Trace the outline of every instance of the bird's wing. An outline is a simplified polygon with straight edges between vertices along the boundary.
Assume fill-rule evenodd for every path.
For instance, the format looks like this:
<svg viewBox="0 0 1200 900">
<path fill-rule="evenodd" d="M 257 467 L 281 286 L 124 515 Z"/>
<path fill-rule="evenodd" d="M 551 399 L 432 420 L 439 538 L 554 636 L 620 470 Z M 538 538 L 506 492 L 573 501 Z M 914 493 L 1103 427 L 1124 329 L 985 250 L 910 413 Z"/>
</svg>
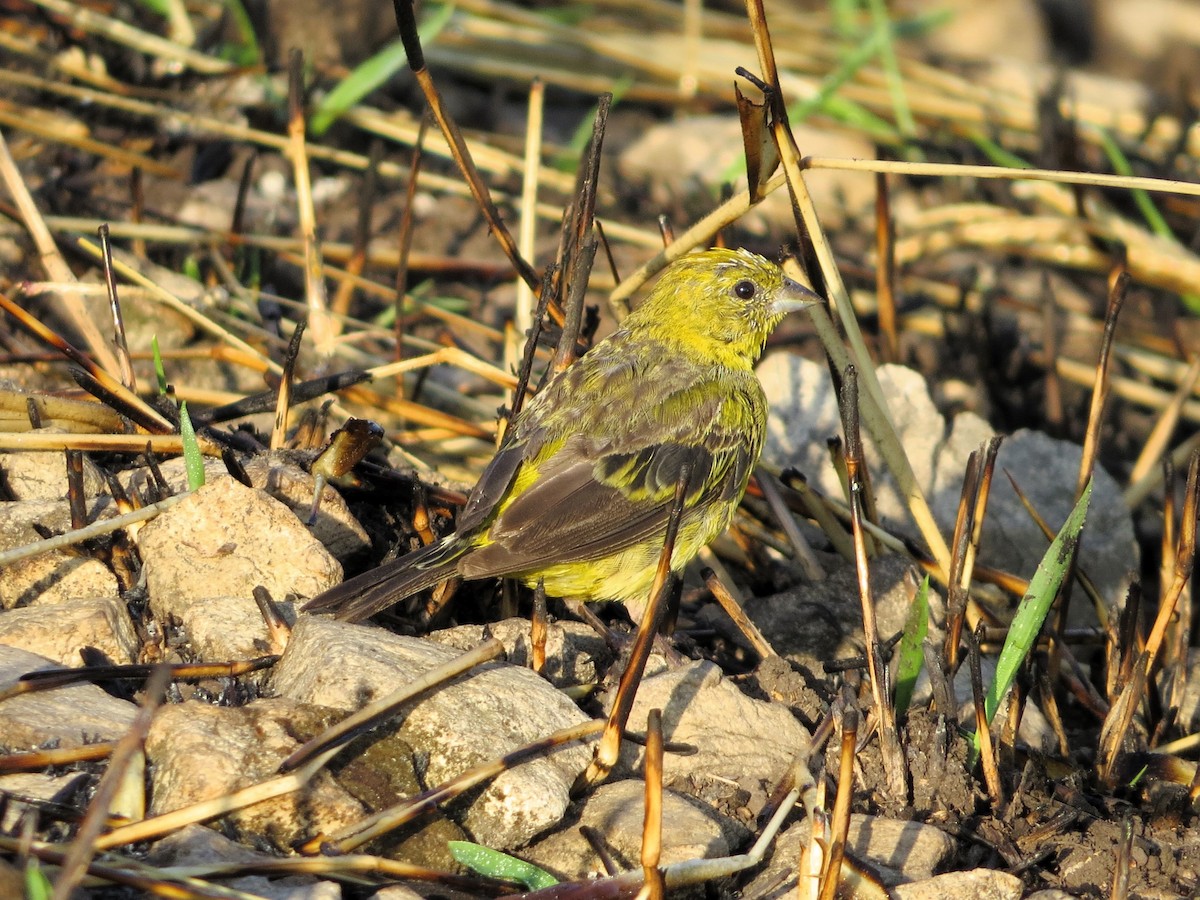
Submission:
<svg viewBox="0 0 1200 900">
<path fill-rule="evenodd" d="M 587 431 L 575 430 L 558 446 L 540 453 L 520 442 L 500 453 L 489 467 L 472 497 L 503 499 L 470 509 L 472 526 L 480 526 L 494 513 L 483 541 L 460 561 L 460 573 L 469 578 L 536 570 L 549 564 L 598 558 L 631 547 L 664 531 L 676 486 L 685 464 L 691 467 L 686 508 L 735 499 L 757 457 L 759 428 L 752 420 L 761 394 L 756 381 L 744 390 L 715 389 L 711 382 L 685 382 L 677 389 L 661 382 L 641 397 L 636 409 L 611 410 Z M 647 442 L 651 432 L 658 440 Z"/>
</svg>

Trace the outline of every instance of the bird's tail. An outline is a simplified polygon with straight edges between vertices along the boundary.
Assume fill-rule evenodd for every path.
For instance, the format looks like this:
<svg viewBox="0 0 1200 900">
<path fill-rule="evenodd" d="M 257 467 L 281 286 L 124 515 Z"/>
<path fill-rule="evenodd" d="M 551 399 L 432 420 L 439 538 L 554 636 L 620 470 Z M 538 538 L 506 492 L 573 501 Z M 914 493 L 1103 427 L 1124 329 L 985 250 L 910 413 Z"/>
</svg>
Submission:
<svg viewBox="0 0 1200 900">
<path fill-rule="evenodd" d="M 415 594 L 455 575 L 459 558 L 466 549 L 462 541 L 450 536 L 357 576 L 320 594 L 305 605 L 303 611 L 313 613 L 333 612 L 337 619 L 355 622 L 365 619 Z"/>
</svg>

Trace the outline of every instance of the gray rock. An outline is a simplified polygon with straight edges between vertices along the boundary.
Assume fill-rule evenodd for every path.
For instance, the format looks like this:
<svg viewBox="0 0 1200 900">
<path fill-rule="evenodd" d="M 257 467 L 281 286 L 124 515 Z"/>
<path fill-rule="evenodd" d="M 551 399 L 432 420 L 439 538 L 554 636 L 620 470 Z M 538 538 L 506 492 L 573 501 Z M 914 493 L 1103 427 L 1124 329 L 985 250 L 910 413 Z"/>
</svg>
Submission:
<svg viewBox="0 0 1200 900">
<path fill-rule="evenodd" d="M 421 698 L 405 712 L 399 734 L 414 750 L 425 786 L 435 786 L 471 768 L 563 728 L 584 722 L 588 718 L 565 696 L 529 670 L 492 662 Z M 455 650 L 426 641 L 387 633 L 375 628 L 302 615 L 294 630 L 287 650 L 274 670 L 270 686 L 279 695 L 304 702 L 354 711 L 458 655 Z M 463 811 L 461 821 L 476 841 L 497 849 L 517 848 L 559 821 L 567 808 L 571 784 L 591 759 L 588 746 L 571 745 L 505 772 L 489 784 Z"/>
<path fill-rule="evenodd" d="M 980 562 L 1030 579 L 1049 545 L 1022 505 L 1004 471 L 1010 472 L 1019 486 L 1052 529 L 1059 529 L 1073 507 L 1075 486 L 1082 451 L 1078 446 L 1025 429 L 1007 437 L 1001 446 L 981 540 Z M 1098 465 L 1078 562 L 1097 585 L 1111 610 L 1124 602 L 1130 573 L 1138 570 L 1138 555 L 1131 515 L 1124 504 L 1119 484 Z M 1087 597 L 1077 590 L 1071 609 L 1078 613 L 1089 613 Z M 1094 621 L 1094 617 L 1076 620 L 1079 625 Z"/>
<path fill-rule="evenodd" d="M 55 660 L 66 667 L 82 665 L 81 650 L 89 647 L 100 651 L 113 664 L 135 663 L 140 645 L 137 634 L 124 603 L 111 597 L 101 597 L 42 604 L 35 607 L 10 610 L 0 613 L 0 644 L 8 645 Z"/>
<path fill-rule="evenodd" d="M 239 863 L 249 864 L 272 861 L 276 857 L 254 851 L 223 836 L 209 828 L 197 825 L 189 825 L 168 835 L 152 845 L 147 855 L 147 862 L 158 867 L 190 867 L 211 865 L 218 866 Z M 247 876 L 216 882 L 224 887 L 269 900 L 338 900 L 342 895 L 341 886 L 331 881 L 320 881 L 310 875 L 270 879 L 263 876 Z"/>
<path fill-rule="evenodd" d="M 664 754 L 664 785 L 720 808 L 741 808 L 746 818 L 760 809 L 797 754 L 807 749 L 811 737 L 786 708 L 748 697 L 721 673 L 714 663 L 700 661 L 647 678 L 640 685 L 629 719 L 629 729 L 643 732 L 651 709 L 662 709 L 664 740 L 692 745 L 697 752 L 689 754 L 669 753 Z M 628 741 L 622 744 L 621 762 L 630 769 L 642 766 L 645 748 Z"/>
<path fill-rule="evenodd" d="M 599 877 L 607 874 L 601 859 L 579 830 L 589 826 L 602 837 L 605 848 L 621 871 L 641 869 L 640 857 L 644 818 L 644 784 L 635 778 L 603 784 L 584 800 L 576 826 L 558 831 L 528 848 L 521 856 L 566 881 Z M 662 848 L 660 866 L 694 859 L 723 857 L 731 852 L 720 818 L 706 806 L 673 791 L 664 790 L 662 801 Z"/>
<path fill-rule="evenodd" d="M 769 638 L 775 651 L 815 672 L 831 660 L 862 654 L 864 645 L 861 605 L 859 598 L 856 573 L 852 564 L 840 559 L 828 566 L 828 577 L 821 582 L 800 585 L 778 594 L 762 597 L 748 597 L 745 602 L 746 612 Z M 885 639 L 902 630 L 919 580 L 912 562 L 906 557 L 887 555 L 870 560 L 870 581 L 879 631 Z M 938 603 L 931 593 L 931 603 Z M 936 613 L 931 618 L 938 621 Z"/>
<path fill-rule="evenodd" d="M 146 753 L 151 766 L 151 811 L 159 814 L 224 795 L 275 776 L 282 760 L 297 749 L 306 737 L 314 735 L 335 719 L 330 710 L 320 710 L 284 699 L 257 700 L 243 707 L 228 708 L 192 701 L 163 707 L 155 718 L 146 739 Z M 365 809 L 324 771 L 315 776 L 303 790 L 259 803 L 234 813 L 227 817 L 239 833 L 249 838 L 264 840 L 285 851 L 294 843 L 320 833 L 332 832 L 363 817 Z"/>
<path fill-rule="evenodd" d="M 542 676 L 558 687 L 591 683 L 598 679 L 597 660 L 604 660 L 609 654 L 604 642 L 590 626 L 569 620 L 549 624 L 546 643 L 546 664 Z M 465 651 L 477 646 L 488 637 L 494 637 L 503 643 L 508 661 L 514 665 L 527 667 L 531 665 L 530 621 L 514 617 L 487 626 L 463 625 L 436 631 L 429 635 L 430 640 Z"/>
<path fill-rule="evenodd" d="M 45 746 L 53 742 L 62 747 L 78 747 L 88 743 L 117 740 L 127 732 L 138 710 L 133 704 L 114 698 L 95 685 L 81 684 L 11 697 L 0 704 L 0 741 L 11 750 L 27 750 Z M 0 645 L 0 686 L 13 682 L 26 673 L 58 666 L 56 662 L 14 647 Z"/>
<path fill-rule="evenodd" d="M 891 820 L 879 816 L 852 814 L 847 835 L 847 848 L 854 858 L 868 863 L 877 870 L 884 883 L 889 886 L 930 878 L 936 870 L 948 862 L 955 850 L 955 842 L 944 832 L 933 826 L 910 821 Z M 798 850 L 809 843 L 812 824 L 806 819 L 785 830 L 774 843 L 775 850 L 763 871 L 759 873 L 745 891 L 747 896 L 758 896 L 758 890 L 770 885 L 778 885 L 773 896 L 782 897 L 795 887 Z"/>
<path fill-rule="evenodd" d="M 67 496 L 68 486 L 65 454 L 60 451 L 14 451 L 0 453 L 0 483 L 13 500 L 60 500 Z M 105 491 L 104 478 L 97 466 L 84 455 L 83 462 L 83 484 L 85 497 L 94 497 Z M 36 434 L 65 434 L 62 428 L 40 428 L 29 432 Z"/>
<path fill-rule="evenodd" d="M 340 493 L 328 484 L 324 489 L 316 520 L 311 526 L 307 524 L 315 490 L 315 479 L 292 458 L 295 454 L 281 452 L 254 458 L 245 463 L 245 470 L 253 487 L 265 492 L 291 509 L 297 518 L 330 553 L 340 560 L 369 547 L 369 538 L 349 510 Z M 183 458 L 175 458 L 161 464 L 160 471 L 165 481 L 178 493 L 187 489 L 187 477 Z M 153 479 L 148 469 L 136 469 L 122 476 L 122 482 L 126 489 L 139 493 L 147 490 Z M 206 485 L 231 477 L 220 460 L 205 459 Z"/>
<path fill-rule="evenodd" d="M 837 398 L 827 367 L 792 354 L 776 353 L 768 357 L 757 369 L 771 407 L 763 457 L 779 467 L 794 466 L 804 473 L 812 485 L 833 498 L 844 498 L 841 483 L 828 458 L 827 440 L 843 436 Z M 932 482 L 935 458 L 943 440 L 945 426 L 929 395 L 922 376 L 901 366 L 885 365 L 878 368 L 878 379 L 893 422 L 919 484 L 927 491 Z M 910 529 L 906 505 L 868 435 L 864 435 L 864 449 L 881 519 Z"/>
<path fill-rule="evenodd" d="M 1015 876 L 999 870 L 976 869 L 968 871 L 948 873 L 921 881 L 898 885 L 893 889 L 896 900 L 941 900 L 948 897 L 970 897 L 974 900 L 1020 900 L 1023 893 L 1022 881 Z"/>
<path fill-rule="evenodd" d="M 1200 724 L 1200 678 L 1192 676 L 1187 678 L 1182 695 L 1179 702 L 1177 716 L 1180 728 L 1186 733 L 1194 732 Z M 1200 650 L 1191 647 L 1188 652 L 1188 663 L 1186 671 L 1191 674 L 1200 671 Z"/>
<path fill-rule="evenodd" d="M 1051 527 L 1059 528 L 1072 507 L 1081 448 L 1036 432 L 1020 431 L 1006 438 L 1001 447 L 983 531 L 979 562 L 1030 579 L 1048 544 L 1023 508 L 1002 470 L 1009 469 Z M 958 414 L 948 432 L 920 376 L 899 366 L 880 366 L 879 380 L 889 412 L 916 477 L 945 536 L 952 534 L 967 456 L 994 433 L 988 425 L 972 413 Z M 842 434 L 836 399 L 826 367 L 790 354 L 773 354 L 757 369 L 771 406 L 764 458 L 779 466 L 794 466 L 806 474 L 811 484 L 828 495 L 841 498 L 844 492 L 826 454 L 826 438 Z M 1088 520 L 1082 545 L 1081 566 L 1099 586 L 1110 608 L 1124 600 L 1128 573 L 1139 565 L 1132 521 L 1116 481 L 1098 466 Z M 908 535 L 915 532 L 895 485 L 869 437 L 865 441 L 866 458 L 883 523 Z M 1094 622 L 1081 601 L 1071 608 L 1080 615 L 1075 624 Z"/>
<path fill-rule="evenodd" d="M 342 581 L 342 567 L 308 531 L 289 509 L 262 491 L 245 487 L 230 477 L 209 483 L 147 524 L 139 534 L 152 610 L 159 618 L 180 617 L 189 605 L 214 597 L 251 597 L 254 586 L 263 585 L 274 599 L 283 600 L 290 594 L 308 598 Z"/>
</svg>

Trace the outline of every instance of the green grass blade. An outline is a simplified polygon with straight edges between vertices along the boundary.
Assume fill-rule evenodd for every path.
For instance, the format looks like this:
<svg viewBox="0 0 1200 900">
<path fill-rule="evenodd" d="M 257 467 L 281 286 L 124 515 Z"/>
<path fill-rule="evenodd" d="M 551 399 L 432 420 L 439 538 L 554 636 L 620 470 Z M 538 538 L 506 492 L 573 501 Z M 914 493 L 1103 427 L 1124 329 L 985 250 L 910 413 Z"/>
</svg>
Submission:
<svg viewBox="0 0 1200 900">
<path fill-rule="evenodd" d="M 520 884 L 531 892 L 559 884 L 554 876 L 528 862 L 471 842 L 463 841 L 448 841 L 451 854 L 456 861 L 479 875 Z"/>
<path fill-rule="evenodd" d="M 916 124 L 910 109 L 893 40 L 893 27 L 889 17 L 888 8 L 884 0 L 867 0 L 874 26 L 874 34 L 879 37 L 880 59 L 891 99 L 896 126 L 905 137 L 912 137 L 916 132 Z"/>
<path fill-rule="evenodd" d="M 263 59 L 262 49 L 250 17 L 241 0 L 223 0 L 223 4 L 227 7 L 237 35 L 237 43 L 224 48 L 222 55 L 239 65 L 250 66 L 260 64 Z"/>
<path fill-rule="evenodd" d="M 398 39 L 358 66 L 320 101 L 313 113 L 309 125 L 310 134 L 320 137 L 339 117 L 407 65 L 407 58 L 402 44 Z M 454 4 L 449 3 L 436 8 L 435 12 L 421 25 L 419 32 L 422 44 L 429 45 L 448 23 L 455 10 Z"/>
<path fill-rule="evenodd" d="M 25 865 L 24 876 L 25 900 L 50 900 L 53 893 L 53 886 L 46 874 L 41 868 L 39 861 L 35 858 L 30 858 Z"/>
<path fill-rule="evenodd" d="M 1155 204 L 1149 192 L 1138 188 L 1130 192 L 1136 206 L 1153 234 L 1178 245 L 1179 240 Z M 1116 174 L 1124 176 L 1135 175 L 1127 157 L 1116 141 L 1108 131 L 1100 129 L 1099 133 L 1104 151 Z M 1191 293 L 1181 295 L 1181 299 L 1187 308 L 1194 313 L 1200 313 L 1200 294 Z"/>
<path fill-rule="evenodd" d="M 159 394 L 164 396 L 168 394 L 169 385 L 166 377 L 165 370 L 158 341 L 156 334 L 152 338 L 152 348 L 153 364 L 156 377 Z"/>
<path fill-rule="evenodd" d="M 1141 214 L 1154 234 L 1177 242 L 1176 236 L 1154 203 L 1148 192 L 1143 189 L 1135 188 L 1130 193 Z M 1108 131 L 1100 129 L 1099 133 L 1103 149 L 1115 173 L 1122 176 L 1133 176 L 1134 172 L 1127 157 Z"/>
<path fill-rule="evenodd" d="M 196 490 L 205 484 L 205 472 L 203 456 L 200 450 L 194 429 L 187 411 L 186 402 L 182 402 L 180 409 L 180 432 L 183 445 L 185 465 L 189 490 Z"/>
<path fill-rule="evenodd" d="M 997 166 L 1016 169 L 1025 168 L 1032 168 L 1032 164 L 1002 147 L 988 136 L 978 132 L 968 132 L 965 136 L 985 154 L 990 164 Z"/>
<path fill-rule="evenodd" d="M 926 574 L 911 604 L 897 652 L 897 669 L 894 706 L 898 717 L 904 714 L 908 708 L 924 661 L 923 644 L 928 631 L 929 615 L 929 578 Z"/>
<path fill-rule="evenodd" d="M 1092 491 L 1090 480 L 1079 500 L 1041 561 L 1025 595 L 1019 605 L 997 663 L 996 673 L 985 697 L 985 712 L 988 723 L 993 720 L 1001 700 L 1009 690 L 1022 663 L 1035 645 L 1043 623 L 1059 589 L 1070 570 L 1086 515 Z"/>
</svg>

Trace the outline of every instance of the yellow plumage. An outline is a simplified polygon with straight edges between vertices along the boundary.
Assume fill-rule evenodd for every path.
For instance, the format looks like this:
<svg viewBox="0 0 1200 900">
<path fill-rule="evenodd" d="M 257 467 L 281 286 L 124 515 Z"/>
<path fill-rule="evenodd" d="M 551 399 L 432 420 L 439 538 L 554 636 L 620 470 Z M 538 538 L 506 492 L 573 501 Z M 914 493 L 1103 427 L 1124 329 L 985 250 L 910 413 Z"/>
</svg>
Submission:
<svg viewBox="0 0 1200 900">
<path fill-rule="evenodd" d="M 678 571 L 730 524 L 762 445 L 767 419 L 766 401 L 753 370 L 768 334 L 786 313 L 820 300 L 812 292 L 785 277 L 779 266 L 749 252 L 715 249 L 689 255 L 667 267 L 643 304 L 628 316 L 620 328 L 551 381 L 524 408 L 470 496 L 453 534 L 423 549 L 350 580 L 309 602 L 307 611 L 335 611 L 340 618 L 359 620 L 454 575 L 466 578 L 515 577 L 532 586 L 542 579 L 549 594 L 586 600 L 618 600 L 639 606 L 650 591 L 677 482 L 685 463 L 692 471 L 671 567 Z"/>
</svg>

